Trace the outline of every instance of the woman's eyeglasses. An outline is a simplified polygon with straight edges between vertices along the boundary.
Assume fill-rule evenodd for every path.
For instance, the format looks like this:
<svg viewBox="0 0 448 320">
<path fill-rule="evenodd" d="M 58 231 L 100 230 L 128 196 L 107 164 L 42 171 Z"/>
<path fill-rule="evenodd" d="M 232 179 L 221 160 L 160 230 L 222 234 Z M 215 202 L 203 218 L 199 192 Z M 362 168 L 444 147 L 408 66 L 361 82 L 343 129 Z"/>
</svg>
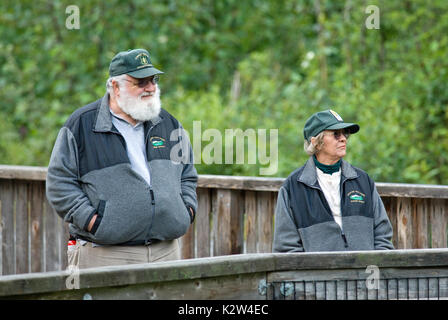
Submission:
<svg viewBox="0 0 448 320">
<path fill-rule="evenodd" d="M 159 76 L 157 75 L 156 75 L 147 78 L 139 79 L 137 83 L 134 82 L 130 80 L 124 79 L 123 80 L 127 81 L 140 88 L 145 88 L 149 83 L 153 83 L 151 84 L 155 85 L 157 84 L 159 80 Z"/>
<path fill-rule="evenodd" d="M 341 137 L 341 135 L 344 135 L 346 139 L 348 139 L 350 135 L 350 132 L 347 130 L 340 130 L 336 131 L 332 131 L 331 130 L 332 134 L 336 140 L 339 140 Z"/>
</svg>

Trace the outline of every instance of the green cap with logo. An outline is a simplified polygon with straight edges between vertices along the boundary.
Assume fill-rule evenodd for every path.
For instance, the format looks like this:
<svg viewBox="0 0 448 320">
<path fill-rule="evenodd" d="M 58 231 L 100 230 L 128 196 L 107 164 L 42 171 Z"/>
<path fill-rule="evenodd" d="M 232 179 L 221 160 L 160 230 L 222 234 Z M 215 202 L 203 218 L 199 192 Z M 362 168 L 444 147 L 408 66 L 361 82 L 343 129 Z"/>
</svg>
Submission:
<svg viewBox="0 0 448 320">
<path fill-rule="evenodd" d="M 307 141 L 310 141 L 311 137 L 315 137 L 320 133 L 325 130 L 331 130 L 348 129 L 351 134 L 358 132 L 360 128 L 358 124 L 344 122 L 342 118 L 335 111 L 331 110 L 325 110 L 314 114 L 306 121 L 305 126 L 303 131 L 304 137 Z"/>
<path fill-rule="evenodd" d="M 149 77 L 158 74 L 163 74 L 163 72 L 155 68 L 151 62 L 150 55 L 148 51 L 144 49 L 134 49 L 131 50 L 120 52 L 112 59 L 109 69 L 109 73 L 111 77 L 116 76 L 123 74 L 127 74 L 137 79 Z"/>
</svg>

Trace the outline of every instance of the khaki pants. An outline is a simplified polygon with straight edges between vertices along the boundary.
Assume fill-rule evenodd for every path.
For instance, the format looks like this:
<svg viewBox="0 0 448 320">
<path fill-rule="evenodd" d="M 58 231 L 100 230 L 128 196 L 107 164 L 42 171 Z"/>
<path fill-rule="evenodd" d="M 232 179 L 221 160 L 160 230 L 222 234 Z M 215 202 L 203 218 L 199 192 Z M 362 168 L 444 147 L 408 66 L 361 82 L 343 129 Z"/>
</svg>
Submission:
<svg viewBox="0 0 448 320">
<path fill-rule="evenodd" d="M 94 246 L 88 242 L 81 245 L 81 241 L 77 241 L 76 245 L 68 251 L 68 264 L 80 269 L 105 266 L 134 264 L 156 262 L 173 260 L 177 260 L 181 259 L 179 240 L 175 240 L 163 241 L 146 246 Z"/>
</svg>

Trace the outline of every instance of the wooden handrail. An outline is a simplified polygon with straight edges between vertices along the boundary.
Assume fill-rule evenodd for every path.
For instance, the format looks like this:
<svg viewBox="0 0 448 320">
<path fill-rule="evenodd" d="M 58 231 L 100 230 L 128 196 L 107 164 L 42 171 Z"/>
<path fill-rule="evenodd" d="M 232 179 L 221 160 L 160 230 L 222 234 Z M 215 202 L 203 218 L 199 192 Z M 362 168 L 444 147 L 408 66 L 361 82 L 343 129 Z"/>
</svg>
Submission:
<svg viewBox="0 0 448 320">
<path fill-rule="evenodd" d="M 430 276 L 437 270 L 441 279 L 446 280 L 446 266 L 448 262 L 448 249 L 422 249 L 414 250 L 368 251 L 304 253 L 280 254 L 276 253 L 236 255 L 154 263 L 104 267 L 87 269 L 4 276 L 0 278 L 0 298 L 77 299 L 114 299 L 124 297 L 134 299 L 147 299 L 150 292 L 153 299 L 230 299 L 248 297 L 252 299 L 267 299 L 266 294 L 263 290 L 263 284 L 273 279 L 290 277 L 299 272 L 319 271 L 320 277 L 325 280 L 344 279 L 347 270 L 354 270 L 358 275 L 360 281 L 364 281 L 367 276 L 364 271 L 367 266 L 375 265 L 384 272 L 380 275 L 387 276 L 389 270 L 404 279 L 417 275 L 421 277 Z M 70 277 L 78 277 L 78 290 L 67 286 Z M 440 293 L 442 298 L 446 298 L 446 290 Z"/>
<path fill-rule="evenodd" d="M 199 175 L 198 184 L 198 188 L 225 189 L 259 191 L 278 191 L 285 179 L 286 178 L 274 178 L 262 177 L 240 176 L 214 175 Z M 387 183 L 377 182 L 376 184 L 378 191 L 381 196 L 399 197 L 408 198 L 406 197 L 429 198 L 448 199 L 448 186 L 444 185 L 418 184 L 394 183 Z M 35 181 L 45 181 L 47 172 L 47 167 L 0 165 L 0 179 L 26 180 Z"/>
</svg>

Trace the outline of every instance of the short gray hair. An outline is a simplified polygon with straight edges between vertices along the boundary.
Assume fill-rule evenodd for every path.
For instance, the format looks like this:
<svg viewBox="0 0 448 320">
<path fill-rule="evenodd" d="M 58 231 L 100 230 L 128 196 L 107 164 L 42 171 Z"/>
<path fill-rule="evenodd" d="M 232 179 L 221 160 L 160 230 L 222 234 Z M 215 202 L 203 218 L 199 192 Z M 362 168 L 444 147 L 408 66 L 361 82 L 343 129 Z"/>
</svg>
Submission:
<svg viewBox="0 0 448 320">
<path fill-rule="evenodd" d="M 304 149 L 307 154 L 311 156 L 316 154 L 322 147 L 324 143 L 323 139 L 325 134 L 324 131 L 321 131 L 315 138 L 316 140 L 316 144 L 311 143 L 311 137 L 309 141 L 305 139 L 304 144 Z"/>
<path fill-rule="evenodd" d="M 113 94 L 112 85 L 112 81 L 117 81 L 119 84 L 122 80 L 126 79 L 126 74 L 121 74 L 121 75 L 110 77 L 107 79 L 106 84 L 106 89 L 110 96 L 111 95 Z"/>
</svg>

